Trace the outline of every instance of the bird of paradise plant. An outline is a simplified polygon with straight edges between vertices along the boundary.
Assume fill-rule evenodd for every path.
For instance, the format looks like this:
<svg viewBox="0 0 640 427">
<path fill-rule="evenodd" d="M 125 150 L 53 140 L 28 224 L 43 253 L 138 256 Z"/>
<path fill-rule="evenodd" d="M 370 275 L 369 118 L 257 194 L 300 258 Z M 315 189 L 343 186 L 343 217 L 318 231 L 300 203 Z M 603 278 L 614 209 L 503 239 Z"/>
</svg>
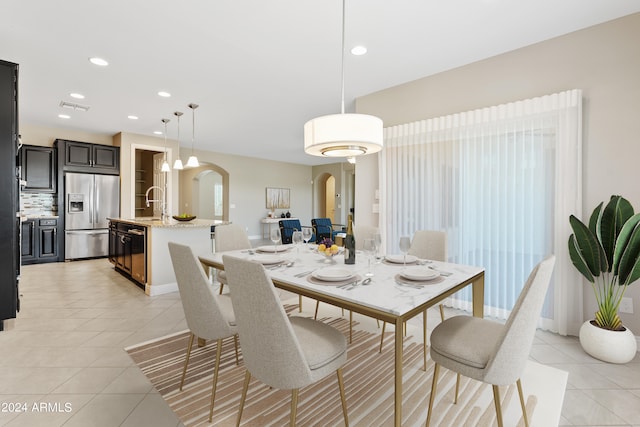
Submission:
<svg viewBox="0 0 640 427">
<path fill-rule="evenodd" d="M 613 195 L 605 207 L 603 201 L 594 209 L 587 226 L 572 214 L 569 219 L 573 232 L 568 241 L 570 258 L 574 266 L 591 284 L 595 295 L 598 308 L 595 314 L 595 324 L 601 328 L 612 330 L 623 330 L 624 328 L 618 314 L 618 309 L 627 286 L 640 278 L 640 213 L 635 214 L 632 205 L 620 195 Z"/>
</svg>

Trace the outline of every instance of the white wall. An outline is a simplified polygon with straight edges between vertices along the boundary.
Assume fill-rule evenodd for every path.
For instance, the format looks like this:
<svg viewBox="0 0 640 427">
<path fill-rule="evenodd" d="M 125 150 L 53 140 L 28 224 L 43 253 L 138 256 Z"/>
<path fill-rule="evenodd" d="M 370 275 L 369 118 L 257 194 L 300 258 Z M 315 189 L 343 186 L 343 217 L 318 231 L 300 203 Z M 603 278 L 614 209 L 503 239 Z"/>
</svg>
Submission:
<svg viewBox="0 0 640 427">
<path fill-rule="evenodd" d="M 557 92 L 573 88 L 582 89 L 584 98 L 583 113 L 583 211 L 586 218 L 600 201 L 608 200 L 611 194 L 624 195 L 638 211 L 640 207 L 640 189 L 637 164 L 640 157 L 640 51 L 637 42 L 640 38 L 640 14 L 635 14 L 442 73 L 378 92 L 358 99 L 356 105 L 357 112 L 375 115 L 383 119 L 385 127 Z M 366 156 L 356 162 L 356 211 L 360 214 L 368 210 L 377 182 L 377 162 L 374 156 Z M 640 335 L 640 281 L 628 287 L 627 295 L 633 298 L 635 315 L 621 314 L 622 320 L 636 335 Z M 591 287 L 585 284 L 584 314 L 590 318 L 596 309 Z M 372 213 L 371 220 L 378 220 Z"/>
</svg>

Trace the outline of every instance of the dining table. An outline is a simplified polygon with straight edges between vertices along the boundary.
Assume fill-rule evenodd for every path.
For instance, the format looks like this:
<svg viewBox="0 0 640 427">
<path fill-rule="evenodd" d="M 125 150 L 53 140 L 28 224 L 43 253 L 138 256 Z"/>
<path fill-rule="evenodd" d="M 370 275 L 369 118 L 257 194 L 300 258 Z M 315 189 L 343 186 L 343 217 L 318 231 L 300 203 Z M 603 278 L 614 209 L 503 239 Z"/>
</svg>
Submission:
<svg viewBox="0 0 640 427">
<path fill-rule="evenodd" d="M 315 244 L 286 245 L 267 245 L 252 249 L 213 253 L 199 254 L 199 260 L 205 268 L 225 269 L 221 255 L 226 254 L 262 263 L 269 274 L 275 287 L 345 309 L 395 325 L 394 360 L 394 426 L 402 426 L 403 330 L 404 322 L 423 312 L 423 343 L 425 368 L 427 340 L 426 310 L 467 286 L 472 285 L 472 315 L 483 318 L 484 296 L 484 268 L 475 266 L 421 259 L 411 256 L 396 255 L 376 256 L 357 251 L 355 264 L 345 264 L 342 249 L 334 256 L 328 256 L 318 251 Z"/>
</svg>

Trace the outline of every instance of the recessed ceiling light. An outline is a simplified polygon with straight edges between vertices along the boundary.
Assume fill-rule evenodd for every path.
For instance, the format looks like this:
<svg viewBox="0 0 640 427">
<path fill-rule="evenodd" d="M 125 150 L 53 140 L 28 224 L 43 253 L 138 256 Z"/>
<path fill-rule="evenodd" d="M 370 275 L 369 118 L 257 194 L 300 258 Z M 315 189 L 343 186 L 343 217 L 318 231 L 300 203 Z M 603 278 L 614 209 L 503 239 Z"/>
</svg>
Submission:
<svg viewBox="0 0 640 427">
<path fill-rule="evenodd" d="M 134 120 L 138 120 L 138 116 L 132 115 L 130 115 L 126 117 L 130 118 L 128 119 Z"/>
<path fill-rule="evenodd" d="M 352 54 L 358 56 L 363 55 L 367 52 L 367 48 L 364 46 L 359 45 L 352 48 L 351 51 Z"/>
<path fill-rule="evenodd" d="M 85 97 L 85 96 L 79 93 L 70 93 L 69 96 L 71 96 L 73 98 L 80 99 L 84 99 Z"/>
<path fill-rule="evenodd" d="M 101 58 L 97 57 L 91 57 L 93 58 L 89 58 L 89 61 L 95 65 L 102 66 L 107 66 L 108 64 L 109 63 L 105 60 Z"/>
<path fill-rule="evenodd" d="M 69 115 L 63 114 L 59 114 L 58 117 L 62 119 L 70 119 L 71 117 Z"/>
<path fill-rule="evenodd" d="M 158 94 L 159 96 L 164 97 L 171 97 L 171 94 L 167 92 L 163 91 L 159 91 Z"/>
<path fill-rule="evenodd" d="M 161 135 L 164 133 L 161 131 L 154 131 L 153 133 L 156 135 Z"/>
</svg>

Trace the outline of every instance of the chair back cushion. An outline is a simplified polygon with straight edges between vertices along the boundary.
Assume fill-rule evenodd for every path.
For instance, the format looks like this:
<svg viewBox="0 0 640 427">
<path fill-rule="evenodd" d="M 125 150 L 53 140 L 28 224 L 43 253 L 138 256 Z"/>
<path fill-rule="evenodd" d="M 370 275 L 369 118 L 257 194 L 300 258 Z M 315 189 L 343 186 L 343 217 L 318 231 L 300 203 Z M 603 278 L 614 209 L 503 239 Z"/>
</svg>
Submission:
<svg viewBox="0 0 640 427">
<path fill-rule="evenodd" d="M 552 274 L 555 262 L 555 255 L 550 255 L 538 264 L 531 272 L 505 325 L 503 338 L 499 341 L 494 355 L 489 362 L 486 369 L 485 381 L 496 385 L 512 384 L 519 378 L 523 371 L 530 352 L 538 321 Z"/>
<path fill-rule="evenodd" d="M 364 240 L 369 239 L 373 239 L 376 233 L 380 232 L 377 227 L 368 225 L 359 225 L 353 224 L 353 231 L 356 244 L 356 250 L 364 250 Z"/>
<path fill-rule="evenodd" d="M 427 259 L 446 262 L 447 260 L 447 235 L 445 231 L 427 230 L 419 230 L 414 233 L 408 253 L 422 259 Z"/>
<path fill-rule="evenodd" d="M 208 281 L 201 264 L 189 246 L 176 243 L 168 242 L 169 250 L 177 282 L 187 324 L 192 333 L 199 337 L 206 339 L 217 339 L 231 336 L 236 332 L 231 325 L 236 323 L 232 311 L 225 308 L 218 299 L 222 297 L 214 294 L 211 285 Z"/>
<path fill-rule="evenodd" d="M 281 244 L 288 244 L 292 243 L 292 236 L 294 231 L 303 231 L 299 219 L 286 219 L 279 221 L 279 226 L 281 234 Z"/>
<path fill-rule="evenodd" d="M 332 222 L 330 218 L 315 218 L 311 220 L 314 231 L 316 238 L 316 242 L 319 243 L 322 239 L 326 238 L 333 239 L 334 235 Z"/>
<path fill-rule="evenodd" d="M 251 244 L 245 230 L 240 225 L 231 223 L 231 224 L 218 225 L 215 229 L 215 252 L 222 252 L 234 250 L 248 249 L 251 248 Z"/>
<path fill-rule="evenodd" d="M 263 266 L 259 263 L 223 254 L 223 262 L 229 285 L 245 365 L 251 374 L 266 384 L 281 389 L 290 389 L 302 387 L 312 382 L 312 376 L 303 352 L 274 287 Z"/>
</svg>

